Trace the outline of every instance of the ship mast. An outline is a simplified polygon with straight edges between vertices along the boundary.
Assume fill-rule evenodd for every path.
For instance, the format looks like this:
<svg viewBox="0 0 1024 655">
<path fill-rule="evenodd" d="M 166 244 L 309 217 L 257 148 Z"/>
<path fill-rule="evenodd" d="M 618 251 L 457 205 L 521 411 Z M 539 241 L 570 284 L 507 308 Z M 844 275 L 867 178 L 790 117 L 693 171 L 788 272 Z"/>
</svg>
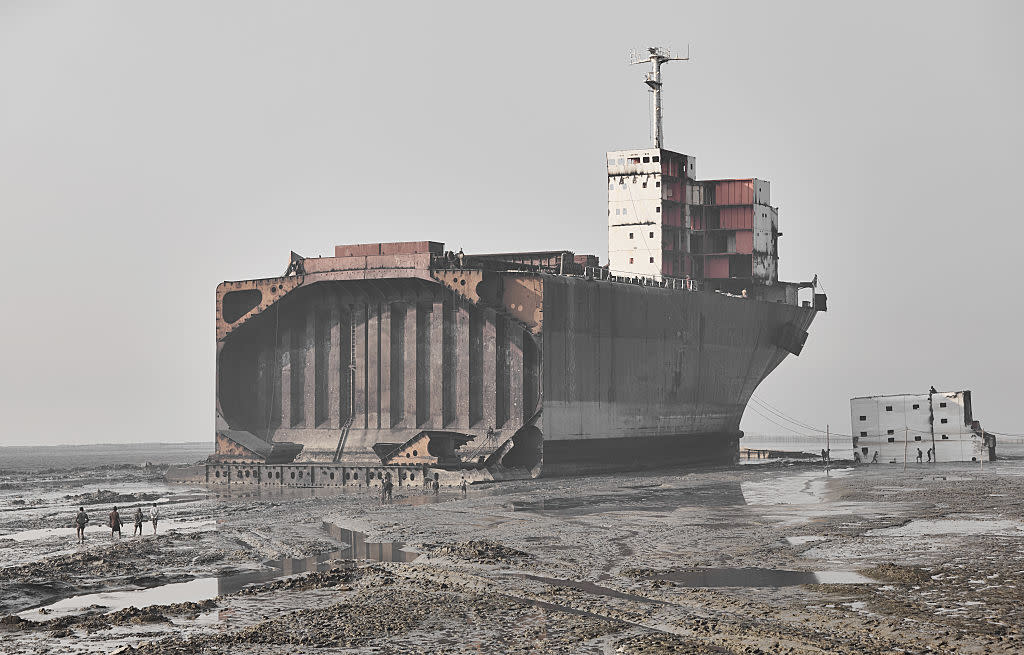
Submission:
<svg viewBox="0 0 1024 655">
<path fill-rule="evenodd" d="M 662 64 L 671 61 L 689 61 L 689 46 L 687 50 L 687 57 L 675 57 L 667 48 L 659 47 L 648 47 L 646 57 L 636 51 L 631 52 L 629 58 L 631 64 L 651 63 L 653 70 L 645 75 L 645 82 L 653 95 L 652 102 L 652 126 L 653 144 L 655 148 L 661 149 L 663 145 L 662 116 L 662 106 L 661 91 L 662 87 L 661 68 Z"/>
</svg>

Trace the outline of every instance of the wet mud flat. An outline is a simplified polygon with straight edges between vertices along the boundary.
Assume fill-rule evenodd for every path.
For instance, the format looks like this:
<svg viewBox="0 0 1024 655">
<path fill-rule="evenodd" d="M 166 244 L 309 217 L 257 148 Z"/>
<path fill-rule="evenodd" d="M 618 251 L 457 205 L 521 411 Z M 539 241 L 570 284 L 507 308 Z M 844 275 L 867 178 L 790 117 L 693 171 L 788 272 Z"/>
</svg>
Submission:
<svg viewBox="0 0 1024 655">
<path fill-rule="evenodd" d="M 10 546 L 27 562 L 2 559 L 0 652 L 261 653 L 299 652 L 748 653 L 1016 653 L 1024 649 L 1024 462 L 1012 460 L 979 467 L 965 465 L 832 467 L 804 462 L 768 463 L 698 472 L 681 470 L 515 482 L 425 496 L 403 489 L 392 504 L 382 505 L 373 491 L 226 492 L 184 487 L 160 489 L 167 511 L 185 527 L 114 544 L 96 537 L 83 546 L 4 538 L 32 521 L 0 517 L 0 553 Z M 31 593 L 28 583 L 45 585 L 44 592 Z"/>
</svg>

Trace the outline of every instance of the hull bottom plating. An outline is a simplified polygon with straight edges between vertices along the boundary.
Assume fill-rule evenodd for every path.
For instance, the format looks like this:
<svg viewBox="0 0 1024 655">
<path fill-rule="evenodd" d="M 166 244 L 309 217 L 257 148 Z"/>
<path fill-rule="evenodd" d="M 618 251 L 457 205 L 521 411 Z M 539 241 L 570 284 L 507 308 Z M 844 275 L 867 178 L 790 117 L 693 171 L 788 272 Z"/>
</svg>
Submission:
<svg viewBox="0 0 1024 655">
<path fill-rule="evenodd" d="M 690 435 L 545 441 L 543 448 L 543 476 L 638 470 L 675 466 L 726 465 L 738 463 L 738 443 L 742 433 L 725 434 L 724 433 Z"/>
</svg>

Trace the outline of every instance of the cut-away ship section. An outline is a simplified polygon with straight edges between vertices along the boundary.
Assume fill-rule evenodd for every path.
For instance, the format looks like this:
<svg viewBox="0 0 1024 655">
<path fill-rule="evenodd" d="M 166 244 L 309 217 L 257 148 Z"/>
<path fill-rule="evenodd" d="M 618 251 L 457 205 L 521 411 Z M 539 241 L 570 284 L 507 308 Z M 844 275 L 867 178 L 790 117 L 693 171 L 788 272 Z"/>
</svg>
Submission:
<svg viewBox="0 0 1024 655">
<path fill-rule="evenodd" d="M 732 462 L 737 458 L 740 420 L 754 389 L 788 354 L 800 354 L 811 322 L 827 301 L 813 283 L 778 282 L 778 210 L 770 204 L 769 183 L 758 179 L 697 180 L 695 158 L 661 148 L 660 115 L 654 147 L 607 153 L 609 253 L 605 266 L 594 256 L 561 251 L 485 254 L 453 253 L 437 242 L 408 242 L 337 246 L 333 257 L 304 258 L 293 253 L 285 276 L 223 283 L 217 289 L 217 381 L 216 452 L 193 478 L 213 483 L 310 486 L 377 485 L 389 476 L 399 485 L 444 484 L 662 465 Z"/>
</svg>

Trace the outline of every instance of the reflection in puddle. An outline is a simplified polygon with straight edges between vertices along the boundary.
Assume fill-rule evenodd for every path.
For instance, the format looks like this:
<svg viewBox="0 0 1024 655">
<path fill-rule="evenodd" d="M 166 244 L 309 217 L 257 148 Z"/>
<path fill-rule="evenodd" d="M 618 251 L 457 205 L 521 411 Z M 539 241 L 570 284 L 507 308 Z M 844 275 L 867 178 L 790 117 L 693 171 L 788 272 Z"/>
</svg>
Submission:
<svg viewBox="0 0 1024 655">
<path fill-rule="evenodd" d="M 285 558 L 266 562 L 264 569 L 216 577 L 206 577 L 185 582 L 166 584 L 144 589 L 93 593 L 70 597 L 40 608 L 26 610 L 18 615 L 30 620 L 43 621 L 96 607 L 107 613 L 131 607 L 141 608 L 149 606 L 202 601 L 234 593 L 251 584 L 267 582 L 279 578 L 303 573 L 330 569 L 345 560 L 366 560 L 386 562 L 411 562 L 421 555 L 406 549 L 404 544 L 396 542 L 367 542 L 365 534 L 324 522 L 322 527 L 333 538 L 346 544 L 346 548 L 305 558 Z"/>
<path fill-rule="evenodd" d="M 913 520 L 904 525 L 887 528 L 872 529 L 865 533 L 866 536 L 878 536 L 909 537 L 950 534 L 965 535 L 992 535 L 1019 536 L 1024 534 L 1024 524 L 1018 521 L 1001 519 L 987 520 L 971 520 L 939 519 L 937 520 Z"/>
<path fill-rule="evenodd" d="M 330 523 L 324 522 L 322 527 L 331 537 L 348 545 L 347 548 L 332 553 L 336 559 L 354 559 L 369 560 L 381 562 L 411 562 L 418 558 L 421 554 L 407 549 L 404 543 L 396 542 L 368 542 L 364 533 L 345 529 Z"/>
<path fill-rule="evenodd" d="M 778 587 L 808 584 L 847 584 L 872 583 L 872 580 L 855 572 L 845 571 L 823 571 L 819 572 L 784 570 L 748 567 L 749 568 L 706 568 L 675 571 L 657 574 L 649 577 L 656 579 L 674 582 L 682 586 L 691 587 Z"/>
<path fill-rule="evenodd" d="M 615 494 L 601 494 L 558 498 L 530 501 L 515 501 L 510 504 L 513 511 L 531 511 L 564 512 L 578 515 L 614 511 L 670 511 L 683 507 L 720 507 L 744 505 L 744 498 L 739 482 L 726 482 L 687 488 L 672 488 L 650 487 L 643 488 L 629 487 L 630 492 Z"/>
</svg>

